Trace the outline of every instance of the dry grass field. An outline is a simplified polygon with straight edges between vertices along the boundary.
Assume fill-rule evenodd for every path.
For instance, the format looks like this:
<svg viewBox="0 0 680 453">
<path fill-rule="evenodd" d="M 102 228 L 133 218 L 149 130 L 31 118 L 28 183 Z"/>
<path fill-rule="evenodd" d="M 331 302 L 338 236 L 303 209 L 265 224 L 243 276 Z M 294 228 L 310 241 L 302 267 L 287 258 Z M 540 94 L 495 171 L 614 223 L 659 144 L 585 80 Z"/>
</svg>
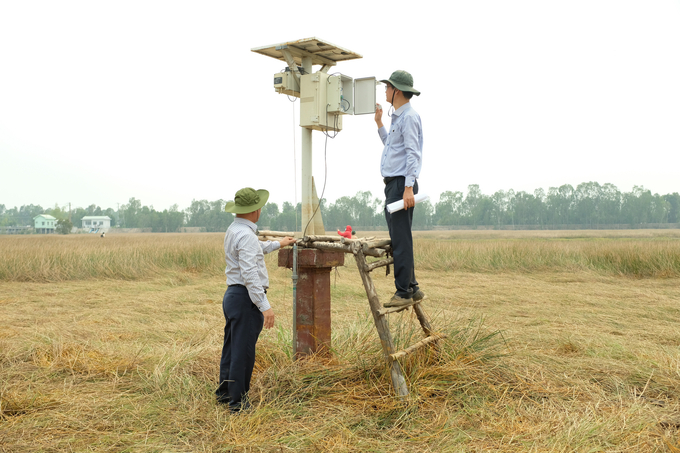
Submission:
<svg viewBox="0 0 680 453">
<path fill-rule="evenodd" d="M 254 410 L 234 417 L 213 401 L 224 323 L 220 304 L 225 287 L 221 234 L 154 234 L 94 236 L 0 236 L 0 452 L 226 452 L 230 451 L 523 452 L 615 452 L 680 451 L 680 231 L 627 230 L 623 231 L 461 231 L 417 233 L 417 277 L 430 298 L 424 305 L 436 329 L 449 334 L 438 356 L 425 353 L 402 362 L 413 394 L 408 404 L 400 404 L 394 396 L 360 278 L 352 257 L 332 274 L 333 359 L 291 360 L 292 285 L 289 270 L 276 268 L 276 253 L 267 256 L 271 282 L 270 299 L 277 314 L 277 327 L 261 334 L 252 391 Z M 409 343 L 422 334 L 412 312 L 390 315 L 390 324 L 400 343 Z M 391 296 L 393 280 L 377 271 L 372 275 L 381 296 Z"/>
</svg>

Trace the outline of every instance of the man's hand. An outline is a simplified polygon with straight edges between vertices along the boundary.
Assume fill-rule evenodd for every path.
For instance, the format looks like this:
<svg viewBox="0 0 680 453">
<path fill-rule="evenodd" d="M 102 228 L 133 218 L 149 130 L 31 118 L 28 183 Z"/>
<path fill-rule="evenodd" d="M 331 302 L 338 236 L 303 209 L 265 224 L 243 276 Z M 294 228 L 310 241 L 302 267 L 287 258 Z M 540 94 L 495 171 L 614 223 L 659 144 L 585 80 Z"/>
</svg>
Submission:
<svg viewBox="0 0 680 453">
<path fill-rule="evenodd" d="M 375 116 L 374 118 L 378 128 L 382 128 L 383 127 L 382 118 L 383 112 L 382 108 L 380 104 L 376 104 Z"/>
<path fill-rule="evenodd" d="M 415 205 L 415 200 L 413 191 L 413 187 L 410 187 L 406 186 L 404 192 L 403 197 L 404 205 L 404 209 L 408 209 L 414 207 Z"/>
<path fill-rule="evenodd" d="M 274 326 L 275 316 L 272 308 L 271 308 L 261 313 L 264 315 L 264 323 L 263 327 L 266 329 L 270 329 Z"/>
<path fill-rule="evenodd" d="M 292 245 L 296 242 L 296 239 L 293 237 L 284 237 L 283 239 L 279 240 L 280 246 L 281 247 Z"/>
</svg>

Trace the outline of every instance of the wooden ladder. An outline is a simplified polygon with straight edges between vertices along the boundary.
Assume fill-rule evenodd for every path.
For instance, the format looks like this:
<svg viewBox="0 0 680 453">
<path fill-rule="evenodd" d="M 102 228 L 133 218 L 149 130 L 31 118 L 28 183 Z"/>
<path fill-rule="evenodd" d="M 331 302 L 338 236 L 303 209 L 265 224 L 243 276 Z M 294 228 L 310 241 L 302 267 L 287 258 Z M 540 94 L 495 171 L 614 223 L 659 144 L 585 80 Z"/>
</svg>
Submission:
<svg viewBox="0 0 680 453">
<path fill-rule="evenodd" d="M 446 338 L 446 335 L 436 333 L 428 320 L 420 302 L 413 302 L 409 305 L 392 308 L 382 308 L 376 290 L 370 275 L 373 270 L 393 264 L 393 258 L 387 256 L 391 246 L 391 239 L 361 238 L 347 238 L 330 235 L 310 235 L 298 240 L 298 246 L 336 252 L 353 253 L 368 297 L 369 304 L 380 339 L 385 357 L 391 368 L 390 372 L 393 385 L 397 395 L 404 400 L 409 394 L 408 387 L 398 360 L 428 345 L 435 345 L 441 339 Z M 387 319 L 388 314 L 402 311 L 412 307 L 420 323 L 425 335 L 424 339 L 402 350 L 396 351 Z M 262 231 L 258 234 L 263 240 L 274 239 L 280 236 L 293 235 L 293 233 L 287 233 L 267 231 Z M 366 255 L 382 259 L 369 264 L 366 260 Z"/>
<path fill-rule="evenodd" d="M 436 344 L 437 341 L 447 336 L 435 333 L 421 305 L 421 301 L 413 302 L 408 305 L 391 308 L 383 308 L 379 300 L 375 286 L 370 275 L 373 270 L 393 264 L 393 258 L 389 257 L 369 264 L 366 260 L 365 252 L 369 251 L 364 244 L 358 242 L 351 246 L 368 298 L 369 303 L 382 346 L 384 354 L 390 368 L 391 379 L 397 396 L 403 399 L 409 395 L 409 390 L 400 364 L 398 360 L 417 350 L 430 344 Z M 405 310 L 412 307 L 423 330 L 426 338 L 404 349 L 396 351 L 387 319 L 387 315 Z"/>
</svg>

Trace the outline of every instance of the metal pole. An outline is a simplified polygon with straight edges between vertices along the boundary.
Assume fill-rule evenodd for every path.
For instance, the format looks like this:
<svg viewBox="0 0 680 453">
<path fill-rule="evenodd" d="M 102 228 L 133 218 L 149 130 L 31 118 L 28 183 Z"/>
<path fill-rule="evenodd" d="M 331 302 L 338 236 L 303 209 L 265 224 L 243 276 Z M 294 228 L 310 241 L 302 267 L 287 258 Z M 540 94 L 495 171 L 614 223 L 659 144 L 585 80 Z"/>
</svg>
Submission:
<svg viewBox="0 0 680 453">
<path fill-rule="evenodd" d="M 309 235 L 315 233 L 313 222 L 310 222 L 313 213 L 312 190 L 312 129 L 303 127 L 301 135 L 301 176 L 302 214 L 301 212 L 302 222 L 301 227 L 303 234 Z M 312 61 L 311 57 L 302 57 L 302 66 L 306 74 L 312 74 Z"/>
<path fill-rule="evenodd" d="M 302 208 L 301 219 L 302 217 L 301 230 L 304 235 L 311 235 L 315 234 L 314 223 L 310 221 L 313 212 L 312 193 L 312 129 L 304 128 L 303 126 L 301 137 L 301 182 L 302 186 L 301 195 Z"/>
</svg>

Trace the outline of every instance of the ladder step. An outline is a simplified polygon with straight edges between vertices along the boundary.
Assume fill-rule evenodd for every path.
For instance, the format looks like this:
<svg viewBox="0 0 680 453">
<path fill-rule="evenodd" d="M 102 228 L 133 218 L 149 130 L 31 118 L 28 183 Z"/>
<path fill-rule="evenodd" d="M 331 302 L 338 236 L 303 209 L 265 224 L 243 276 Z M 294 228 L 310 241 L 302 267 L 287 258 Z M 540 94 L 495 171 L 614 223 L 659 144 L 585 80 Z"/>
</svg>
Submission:
<svg viewBox="0 0 680 453">
<path fill-rule="evenodd" d="M 368 242 L 363 244 L 362 248 L 365 254 L 369 249 L 375 248 L 379 248 L 391 245 L 391 239 L 385 239 L 381 240 L 377 240 Z"/>
<path fill-rule="evenodd" d="M 410 303 L 397 307 L 395 307 L 383 308 L 377 311 L 378 315 L 382 316 L 387 314 L 399 312 L 404 310 L 407 309 L 412 306 L 420 303 L 422 301 L 413 301 L 413 299 Z"/>
<path fill-rule="evenodd" d="M 393 264 L 394 260 L 393 257 L 389 257 L 389 258 L 371 263 L 366 266 L 366 271 L 369 272 L 379 267 L 387 266 L 391 264 Z"/>
<path fill-rule="evenodd" d="M 430 336 L 407 348 L 399 351 L 390 355 L 390 357 L 393 361 L 403 357 L 433 342 L 447 337 L 448 336 L 443 334 L 441 335 L 434 335 Z"/>
</svg>

